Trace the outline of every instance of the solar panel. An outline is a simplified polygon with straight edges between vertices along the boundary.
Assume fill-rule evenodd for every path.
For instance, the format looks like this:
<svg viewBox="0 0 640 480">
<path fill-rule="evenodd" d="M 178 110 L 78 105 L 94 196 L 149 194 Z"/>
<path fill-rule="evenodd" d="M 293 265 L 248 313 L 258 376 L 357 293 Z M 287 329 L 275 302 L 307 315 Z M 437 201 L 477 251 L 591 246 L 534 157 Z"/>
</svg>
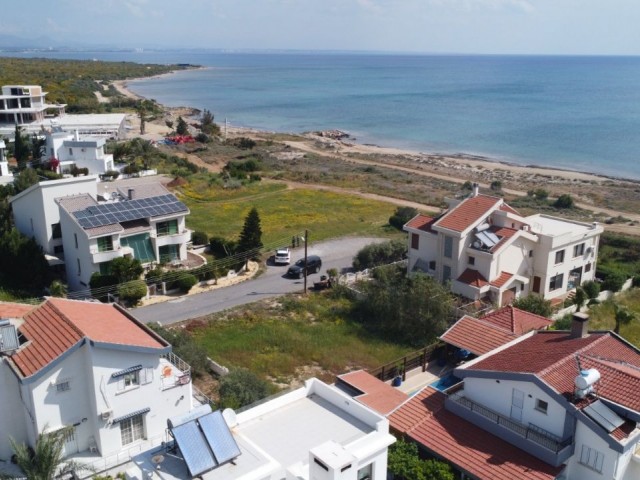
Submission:
<svg viewBox="0 0 640 480">
<path fill-rule="evenodd" d="M 6 352 L 10 351 L 15 350 L 19 347 L 19 341 L 16 330 L 14 325 L 9 324 L 0 326 L 0 352 Z"/>
<path fill-rule="evenodd" d="M 622 425 L 625 421 L 603 403 L 599 399 L 582 410 L 597 423 L 610 433 Z"/>
<path fill-rule="evenodd" d="M 487 232 L 482 231 L 484 232 L 478 232 L 477 231 L 476 236 L 486 247 L 490 248 L 494 246 L 497 242 L 498 241 L 493 241 L 493 239 L 487 235 Z"/>
<path fill-rule="evenodd" d="M 173 428 L 171 431 L 176 441 L 191 475 L 193 477 L 197 476 L 216 467 L 217 463 L 213 457 L 209 448 L 207 442 L 201 433 L 195 421 L 191 421 Z"/>
<path fill-rule="evenodd" d="M 198 421 L 200 425 L 208 443 L 211 448 L 218 463 L 222 464 L 231 460 L 239 456 L 241 452 L 220 411 L 218 410 L 207 415 L 200 417 Z"/>
</svg>

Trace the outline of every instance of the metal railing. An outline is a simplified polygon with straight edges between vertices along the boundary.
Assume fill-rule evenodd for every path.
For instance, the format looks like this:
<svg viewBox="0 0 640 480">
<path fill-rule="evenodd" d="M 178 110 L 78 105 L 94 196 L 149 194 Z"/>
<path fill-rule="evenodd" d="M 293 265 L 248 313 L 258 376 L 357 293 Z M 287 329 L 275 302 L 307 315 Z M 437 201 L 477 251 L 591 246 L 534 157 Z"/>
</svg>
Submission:
<svg viewBox="0 0 640 480">
<path fill-rule="evenodd" d="M 420 367 L 424 373 L 426 369 L 427 363 L 436 358 L 444 344 L 440 342 L 436 342 L 421 349 L 380 367 L 368 372 L 372 375 L 383 381 L 389 380 L 399 375 L 405 380 L 407 372 Z"/>
<path fill-rule="evenodd" d="M 161 356 L 175 367 L 176 367 L 180 374 L 175 374 L 171 368 L 167 366 L 168 371 L 165 375 L 163 368 L 163 375 L 161 381 L 161 387 L 163 391 L 177 386 L 188 384 L 191 380 L 191 373 L 190 375 L 191 368 L 189 364 L 188 364 L 179 357 L 173 353 L 170 352 Z"/>
<path fill-rule="evenodd" d="M 214 408 L 214 402 L 206 395 L 193 384 L 192 385 L 192 396 L 196 401 L 202 405 L 208 404 Z"/>
<path fill-rule="evenodd" d="M 528 426 L 515 421 L 492 410 L 469 399 L 464 396 L 464 390 L 462 388 L 449 396 L 449 399 L 462 406 L 480 415 L 541 446 L 556 453 L 558 453 L 572 443 L 572 437 L 563 440 L 549 432 L 539 427 L 532 424 Z"/>
</svg>

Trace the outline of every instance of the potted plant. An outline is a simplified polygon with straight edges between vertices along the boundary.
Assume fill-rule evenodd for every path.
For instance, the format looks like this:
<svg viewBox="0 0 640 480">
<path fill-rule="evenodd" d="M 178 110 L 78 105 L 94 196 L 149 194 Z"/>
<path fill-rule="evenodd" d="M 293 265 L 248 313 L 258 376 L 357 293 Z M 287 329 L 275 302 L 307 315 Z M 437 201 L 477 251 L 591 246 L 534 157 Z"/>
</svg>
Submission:
<svg viewBox="0 0 640 480">
<path fill-rule="evenodd" d="M 402 384 L 404 369 L 404 367 L 402 363 L 398 363 L 395 368 L 396 370 L 396 374 L 392 381 L 392 386 L 397 387 L 401 386 Z"/>
</svg>

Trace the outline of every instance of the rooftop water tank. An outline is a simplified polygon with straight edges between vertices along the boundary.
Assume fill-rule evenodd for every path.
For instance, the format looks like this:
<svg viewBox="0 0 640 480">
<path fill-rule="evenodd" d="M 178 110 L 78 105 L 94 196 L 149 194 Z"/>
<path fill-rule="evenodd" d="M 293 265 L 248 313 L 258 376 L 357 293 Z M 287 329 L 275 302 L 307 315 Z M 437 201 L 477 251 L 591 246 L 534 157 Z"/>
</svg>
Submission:
<svg viewBox="0 0 640 480">
<path fill-rule="evenodd" d="M 577 389 L 582 390 L 587 390 L 600 379 L 600 374 L 598 370 L 594 369 L 589 369 L 585 370 L 581 370 L 580 374 L 575 379 L 575 385 Z"/>
</svg>

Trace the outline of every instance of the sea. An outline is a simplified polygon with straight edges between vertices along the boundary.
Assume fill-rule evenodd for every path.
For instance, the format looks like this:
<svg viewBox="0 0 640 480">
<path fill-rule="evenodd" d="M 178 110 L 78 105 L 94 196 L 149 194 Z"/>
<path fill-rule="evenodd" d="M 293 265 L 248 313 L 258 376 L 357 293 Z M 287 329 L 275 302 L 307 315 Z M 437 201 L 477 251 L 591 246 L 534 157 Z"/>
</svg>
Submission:
<svg viewBox="0 0 640 480">
<path fill-rule="evenodd" d="M 401 148 L 427 153 L 467 154 L 515 164 L 557 168 L 594 173 L 640 181 L 640 57 L 607 56 L 426 55 L 345 53 L 228 52 L 198 51 L 40 52 L 16 55 L 63 58 L 131 61 L 143 63 L 189 63 L 209 68 L 178 72 L 174 74 L 129 82 L 130 90 L 169 106 L 186 106 L 211 110 L 217 122 L 278 132 L 300 132 L 335 129 L 346 131 L 360 143 Z"/>
</svg>

